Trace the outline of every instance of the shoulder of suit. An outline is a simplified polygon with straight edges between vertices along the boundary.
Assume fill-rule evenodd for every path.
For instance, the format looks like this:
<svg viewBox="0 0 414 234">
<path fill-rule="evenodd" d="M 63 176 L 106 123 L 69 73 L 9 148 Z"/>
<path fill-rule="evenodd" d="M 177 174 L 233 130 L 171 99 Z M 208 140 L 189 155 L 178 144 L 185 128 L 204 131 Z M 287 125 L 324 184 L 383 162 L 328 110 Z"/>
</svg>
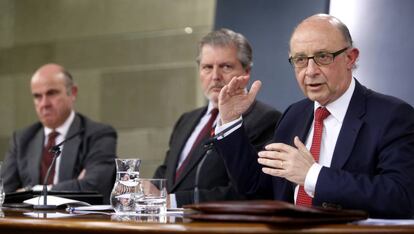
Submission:
<svg viewBox="0 0 414 234">
<path fill-rule="evenodd" d="M 202 106 L 204 107 L 197 108 L 183 113 L 180 117 L 180 119 L 189 117 L 193 118 L 194 116 L 198 116 L 204 114 L 205 111 L 206 113 L 207 107 L 208 106 Z"/>
<path fill-rule="evenodd" d="M 95 131 L 104 130 L 115 131 L 115 130 L 111 125 L 102 123 L 91 119 L 88 117 L 80 113 L 76 113 L 76 115 L 75 119 L 78 118 L 79 118 L 81 123 L 79 124 L 86 130 L 84 131 L 88 132 L 91 130 Z"/>
<path fill-rule="evenodd" d="M 311 106 L 313 107 L 314 103 L 314 102 L 306 98 L 299 101 L 288 106 L 288 108 L 286 108 L 285 112 L 292 111 L 303 111 Z"/>
<path fill-rule="evenodd" d="M 17 138 L 25 138 L 32 139 L 34 135 L 36 135 L 38 132 L 43 130 L 43 125 L 39 122 L 35 122 L 37 123 L 31 124 L 31 125 L 26 127 L 22 129 L 16 130 L 15 133 L 14 133 Z"/>
<path fill-rule="evenodd" d="M 278 118 L 281 114 L 282 113 L 273 107 L 258 100 L 256 100 L 249 109 L 243 115 L 244 118 L 248 117 L 250 115 L 271 115 L 276 118 Z"/>
</svg>

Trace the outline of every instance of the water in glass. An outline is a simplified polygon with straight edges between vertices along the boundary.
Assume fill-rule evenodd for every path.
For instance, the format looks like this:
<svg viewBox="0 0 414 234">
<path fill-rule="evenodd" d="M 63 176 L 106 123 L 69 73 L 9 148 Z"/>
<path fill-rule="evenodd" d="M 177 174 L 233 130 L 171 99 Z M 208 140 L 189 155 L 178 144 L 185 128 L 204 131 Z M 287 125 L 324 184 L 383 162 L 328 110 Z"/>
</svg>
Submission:
<svg viewBox="0 0 414 234">
<path fill-rule="evenodd" d="M 114 209 L 116 213 L 134 213 L 135 209 L 134 197 L 135 189 L 138 184 L 140 160 L 138 159 L 116 159 L 117 172 L 116 173 L 116 180 L 111 195 L 110 200 L 111 204 Z"/>
</svg>

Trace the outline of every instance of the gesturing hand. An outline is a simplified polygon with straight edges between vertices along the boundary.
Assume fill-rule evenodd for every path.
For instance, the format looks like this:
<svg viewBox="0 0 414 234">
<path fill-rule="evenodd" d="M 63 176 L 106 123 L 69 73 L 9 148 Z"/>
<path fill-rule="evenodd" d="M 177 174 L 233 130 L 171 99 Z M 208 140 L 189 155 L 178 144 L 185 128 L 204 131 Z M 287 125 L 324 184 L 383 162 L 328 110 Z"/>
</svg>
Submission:
<svg viewBox="0 0 414 234">
<path fill-rule="evenodd" d="M 300 141 L 298 137 L 295 137 L 294 140 L 295 147 L 286 144 L 280 143 L 273 143 L 266 146 L 264 151 L 259 152 L 259 158 L 258 160 L 259 164 L 263 165 L 262 171 L 267 174 L 274 176 L 283 177 L 290 181 L 299 185 L 304 185 L 306 175 L 310 168 L 315 162 L 314 158 L 304 144 Z"/>
<path fill-rule="evenodd" d="M 250 106 L 254 101 L 257 94 L 260 89 L 261 85 L 261 81 L 255 81 L 252 86 L 248 93 L 246 87 L 250 78 L 249 74 L 244 76 L 233 77 L 231 81 L 221 89 L 219 96 L 218 103 L 221 120 L 223 124 L 230 122 L 240 117 Z"/>
</svg>

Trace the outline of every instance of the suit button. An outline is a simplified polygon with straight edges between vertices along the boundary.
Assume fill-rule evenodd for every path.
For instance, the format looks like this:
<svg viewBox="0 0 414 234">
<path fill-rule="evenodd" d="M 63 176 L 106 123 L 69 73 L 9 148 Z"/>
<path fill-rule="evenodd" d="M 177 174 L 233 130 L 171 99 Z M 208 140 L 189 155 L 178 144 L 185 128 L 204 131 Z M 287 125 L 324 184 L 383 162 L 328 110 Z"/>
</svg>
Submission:
<svg viewBox="0 0 414 234">
<path fill-rule="evenodd" d="M 329 206 L 329 204 L 325 202 L 323 202 L 322 205 L 323 208 L 328 208 Z"/>
</svg>

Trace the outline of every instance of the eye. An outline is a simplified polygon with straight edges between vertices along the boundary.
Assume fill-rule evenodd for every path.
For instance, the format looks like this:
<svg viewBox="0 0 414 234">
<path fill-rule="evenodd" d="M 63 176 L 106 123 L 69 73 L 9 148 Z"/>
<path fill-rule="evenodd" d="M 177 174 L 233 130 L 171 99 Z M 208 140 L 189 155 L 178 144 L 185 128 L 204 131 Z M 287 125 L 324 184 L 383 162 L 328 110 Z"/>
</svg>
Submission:
<svg viewBox="0 0 414 234">
<path fill-rule="evenodd" d="M 59 90 L 53 89 L 51 90 L 50 90 L 46 93 L 47 97 L 48 95 L 49 97 L 58 95 L 60 92 Z"/>
<path fill-rule="evenodd" d="M 41 95 L 39 94 L 33 94 L 33 98 L 36 102 L 37 101 L 41 99 Z"/>
<path fill-rule="evenodd" d="M 330 62 L 332 58 L 332 55 L 328 53 L 318 53 L 320 54 L 316 54 L 315 57 L 318 61 L 323 62 Z"/>
<path fill-rule="evenodd" d="M 303 64 L 307 62 L 307 57 L 301 56 L 297 57 L 296 57 L 292 59 L 295 64 Z"/>
<path fill-rule="evenodd" d="M 224 64 L 222 67 L 222 70 L 225 72 L 231 72 L 233 70 L 233 66 L 232 66 L 228 64 Z"/>
<path fill-rule="evenodd" d="M 202 64 L 201 69 L 203 72 L 208 72 L 212 70 L 213 68 L 213 66 L 209 65 L 203 65 Z"/>
</svg>

